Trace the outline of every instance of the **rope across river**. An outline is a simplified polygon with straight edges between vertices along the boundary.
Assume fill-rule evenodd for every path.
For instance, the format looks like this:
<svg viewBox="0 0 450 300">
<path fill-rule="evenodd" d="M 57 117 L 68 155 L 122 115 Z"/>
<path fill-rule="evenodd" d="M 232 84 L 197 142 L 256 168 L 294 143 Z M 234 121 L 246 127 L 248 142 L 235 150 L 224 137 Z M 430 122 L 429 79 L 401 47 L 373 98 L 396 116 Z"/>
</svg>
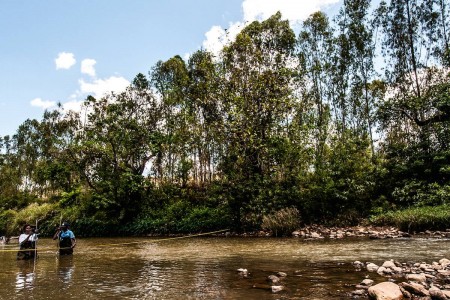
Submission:
<svg viewBox="0 0 450 300">
<path fill-rule="evenodd" d="M 153 239 L 142 241 L 131 242 L 119 243 L 114 243 L 100 244 L 89 247 L 91 248 L 104 248 L 116 246 L 123 246 L 135 244 L 150 243 L 154 243 L 173 240 L 179 239 L 183 239 L 195 237 L 209 235 L 229 231 L 229 229 L 224 229 L 216 231 L 195 234 L 182 236 L 172 237 L 157 239 Z M 41 248 L 35 250 L 40 254 L 45 253 L 53 253 L 57 250 L 71 249 L 69 248 L 60 248 L 56 249 L 52 248 Z M 36 249 L 0 249 L 0 252 L 9 252 L 28 251 L 32 251 Z M 9 246 L 8 244 L 4 246 Z"/>
</svg>

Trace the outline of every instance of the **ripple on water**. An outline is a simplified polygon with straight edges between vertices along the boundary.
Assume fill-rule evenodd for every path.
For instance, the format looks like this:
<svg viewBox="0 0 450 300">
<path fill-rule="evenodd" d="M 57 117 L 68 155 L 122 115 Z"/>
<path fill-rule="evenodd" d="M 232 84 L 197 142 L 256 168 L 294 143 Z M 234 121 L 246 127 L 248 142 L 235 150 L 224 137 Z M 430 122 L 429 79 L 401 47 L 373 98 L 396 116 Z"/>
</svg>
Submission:
<svg viewBox="0 0 450 300">
<path fill-rule="evenodd" d="M 2 268 L 0 275 L 0 299 L 11 299 L 10 295 L 15 295 L 17 299 L 181 299 L 210 299 L 349 299 L 348 294 L 352 289 L 351 285 L 358 283 L 366 276 L 378 281 L 377 275 L 363 271 L 357 272 L 351 264 L 355 260 L 380 264 L 387 259 L 402 261 L 421 261 L 430 262 L 445 257 L 450 258 L 450 240 L 410 239 L 371 240 L 366 238 L 308 241 L 292 238 L 211 238 L 168 240 L 139 238 L 97 239 L 79 239 L 74 256 L 57 259 L 53 254 L 43 253 L 37 261 L 35 275 L 32 264 L 19 265 L 13 252 L 0 253 Z M 255 286 L 267 286 L 266 277 L 280 271 L 289 274 L 283 281 L 288 290 L 279 295 Z M 54 241 L 42 239 L 41 247 L 55 247 Z M 249 277 L 244 277 L 235 270 L 242 268 L 249 270 Z"/>
</svg>

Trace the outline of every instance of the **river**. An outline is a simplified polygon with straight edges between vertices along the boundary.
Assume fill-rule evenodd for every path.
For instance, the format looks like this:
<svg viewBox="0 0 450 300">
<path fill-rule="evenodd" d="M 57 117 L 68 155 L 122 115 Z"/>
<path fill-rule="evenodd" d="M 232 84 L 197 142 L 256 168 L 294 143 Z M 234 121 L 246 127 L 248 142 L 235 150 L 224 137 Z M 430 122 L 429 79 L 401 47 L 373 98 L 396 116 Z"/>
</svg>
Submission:
<svg viewBox="0 0 450 300">
<path fill-rule="evenodd" d="M 79 238 L 74 256 L 60 257 L 56 255 L 56 243 L 50 239 L 40 239 L 38 244 L 39 258 L 35 261 L 18 261 L 11 245 L 0 246 L 0 299 L 215 299 L 351 299 L 350 293 L 355 289 L 354 285 L 360 283 L 366 276 L 378 282 L 387 280 L 373 273 L 355 270 L 351 263 L 357 260 L 382 264 L 384 260 L 393 259 L 402 262 L 413 261 L 430 263 L 443 258 L 450 258 L 450 239 L 428 239 L 424 238 L 371 240 L 367 238 L 348 238 L 337 240 L 305 240 L 294 238 L 195 237 L 182 239 L 128 238 Z M 266 289 L 253 287 L 267 285 L 266 277 L 283 271 L 288 276 L 282 280 L 286 290 L 276 294 Z M 244 267 L 249 273 L 247 279 L 236 271 Z"/>
</svg>

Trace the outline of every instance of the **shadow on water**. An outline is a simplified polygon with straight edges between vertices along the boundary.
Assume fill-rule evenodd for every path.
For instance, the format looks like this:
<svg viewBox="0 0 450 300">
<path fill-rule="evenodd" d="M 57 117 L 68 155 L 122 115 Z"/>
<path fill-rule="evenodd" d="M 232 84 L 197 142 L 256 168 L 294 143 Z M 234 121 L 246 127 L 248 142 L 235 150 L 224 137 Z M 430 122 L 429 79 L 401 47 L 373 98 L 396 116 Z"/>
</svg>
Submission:
<svg viewBox="0 0 450 300">
<path fill-rule="evenodd" d="M 350 293 L 361 280 L 368 276 L 377 282 L 386 280 L 376 274 L 355 270 L 351 263 L 356 260 L 381 264 L 384 260 L 393 259 L 403 262 L 411 261 L 428 262 L 436 261 L 444 257 L 450 258 L 450 240 L 409 239 L 371 240 L 365 238 L 357 239 L 307 241 L 291 238 L 282 239 L 270 238 L 209 238 L 203 237 L 167 241 L 141 238 L 95 239 L 79 239 L 74 255 L 61 257 L 55 256 L 55 245 L 51 240 L 41 239 L 39 255 L 34 272 L 33 261 L 16 261 L 14 252 L 0 252 L 1 267 L 0 278 L 0 299 L 214 299 L 351 299 Z M 288 276 L 281 280 L 286 290 L 278 294 L 272 294 L 267 277 L 283 271 Z M 249 273 L 246 277 L 236 271 L 240 268 L 246 268 Z"/>
</svg>

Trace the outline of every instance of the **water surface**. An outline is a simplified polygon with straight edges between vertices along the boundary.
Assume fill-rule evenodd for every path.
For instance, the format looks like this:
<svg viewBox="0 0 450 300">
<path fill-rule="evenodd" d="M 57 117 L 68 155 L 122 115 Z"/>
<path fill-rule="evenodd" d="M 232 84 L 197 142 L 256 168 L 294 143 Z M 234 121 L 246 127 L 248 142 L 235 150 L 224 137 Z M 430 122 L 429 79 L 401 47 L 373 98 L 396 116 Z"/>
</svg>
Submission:
<svg viewBox="0 0 450 300">
<path fill-rule="evenodd" d="M 354 286 L 368 276 L 377 282 L 385 280 L 373 273 L 355 270 L 351 263 L 356 260 L 381 264 L 384 260 L 393 259 L 403 262 L 412 261 L 431 263 L 445 257 L 450 258 L 450 239 L 399 239 L 371 240 L 367 238 L 350 238 L 339 240 L 323 240 L 309 241 L 293 238 L 244 238 L 203 237 L 170 240 L 149 238 L 106 238 L 78 239 L 74 256 L 57 257 L 55 241 L 41 238 L 38 244 L 39 258 L 35 261 L 16 261 L 16 254 L 9 246 L 0 246 L 0 299 L 214 299 L 351 299 L 350 293 L 354 290 Z M 289 274 L 283 281 L 287 290 L 274 295 L 270 290 L 254 288 L 255 285 L 267 287 L 266 277 L 277 272 Z M 237 272 L 239 268 L 246 268 L 250 274 L 247 279 Z"/>
</svg>

